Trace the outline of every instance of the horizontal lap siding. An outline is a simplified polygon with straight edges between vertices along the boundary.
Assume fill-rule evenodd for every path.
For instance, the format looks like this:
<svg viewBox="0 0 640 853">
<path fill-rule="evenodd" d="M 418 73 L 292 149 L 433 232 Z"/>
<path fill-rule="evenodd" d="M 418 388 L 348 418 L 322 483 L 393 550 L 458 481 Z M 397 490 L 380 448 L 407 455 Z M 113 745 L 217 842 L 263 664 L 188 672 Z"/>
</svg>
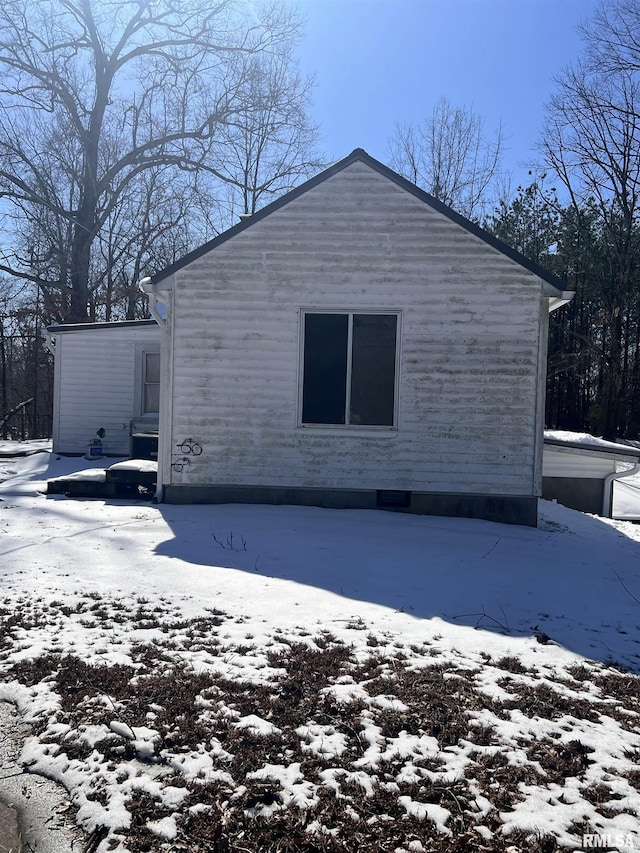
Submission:
<svg viewBox="0 0 640 853">
<path fill-rule="evenodd" d="M 614 457 L 607 458 L 599 457 L 588 451 L 581 453 L 573 453 L 560 450 L 555 450 L 551 447 L 545 446 L 543 456 L 543 477 L 599 478 L 603 478 L 612 473 L 616 473 L 616 462 Z"/>
<path fill-rule="evenodd" d="M 59 334 L 56 347 L 57 368 L 60 372 L 58 407 L 56 452 L 65 453 L 82 453 L 99 428 L 104 428 L 106 433 L 102 443 L 105 454 L 129 455 L 130 422 L 136 415 L 136 345 L 159 347 L 160 339 L 159 329 L 92 329 L 77 331 Z"/>
<path fill-rule="evenodd" d="M 412 490 L 524 495 L 533 494 L 541 283 L 536 277 L 363 164 L 354 164 L 177 272 L 174 290 L 173 415 L 173 462 L 180 454 L 177 443 L 190 437 L 204 448 L 181 472 L 171 471 L 171 482 L 197 485 L 218 484 Z M 399 419 L 397 432 L 380 434 L 297 428 L 300 308 L 402 311 Z"/>
</svg>

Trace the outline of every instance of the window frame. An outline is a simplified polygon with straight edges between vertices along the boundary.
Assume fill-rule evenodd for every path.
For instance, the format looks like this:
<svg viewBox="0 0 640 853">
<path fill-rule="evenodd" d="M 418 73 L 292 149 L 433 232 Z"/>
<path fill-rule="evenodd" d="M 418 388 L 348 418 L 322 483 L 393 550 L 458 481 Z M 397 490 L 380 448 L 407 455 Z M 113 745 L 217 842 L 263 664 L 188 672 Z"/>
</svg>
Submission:
<svg viewBox="0 0 640 853">
<path fill-rule="evenodd" d="M 159 421 L 160 411 L 154 412 L 145 411 L 146 364 L 146 359 L 147 355 L 157 355 L 159 358 L 160 378 L 159 387 L 159 398 L 161 391 L 161 382 L 162 360 L 161 349 L 158 345 L 137 343 L 135 349 L 135 395 L 134 418 L 144 420 L 153 423 Z"/>
<path fill-rule="evenodd" d="M 155 417 L 159 417 L 160 407 L 161 371 L 161 358 L 159 350 L 146 350 L 143 352 L 142 365 L 142 384 L 141 389 L 142 393 L 141 404 L 141 416 L 150 418 Z M 157 410 L 146 410 L 147 390 L 148 385 L 157 385 L 157 394 L 158 406 Z M 148 368 L 148 356 L 157 356 L 157 360 L 158 378 L 157 382 L 149 382 L 147 378 Z"/>
<path fill-rule="evenodd" d="M 395 308 L 324 308 L 315 306 L 301 308 L 299 315 L 299 351 L 297 424 L 300 429 L 310 430 L 356 432 L 374 432 L 378 434 L 396 433 L 398 429 L 399 407 L 400 368 L 402 310 Z M 396 330 L 394 368 L 393 403 L 393 422 L 389 425 L 354 424 L 349 422 L 351 397 L 353 344 L 353 319 L 355 315 L 396 316 Z M 326 314 L 347 315 L 348 321 L 346 373 L 345 423 L 337 424 L 303 422 L 305 334 L 305 317 L 309 314 Z"/>
</svg>

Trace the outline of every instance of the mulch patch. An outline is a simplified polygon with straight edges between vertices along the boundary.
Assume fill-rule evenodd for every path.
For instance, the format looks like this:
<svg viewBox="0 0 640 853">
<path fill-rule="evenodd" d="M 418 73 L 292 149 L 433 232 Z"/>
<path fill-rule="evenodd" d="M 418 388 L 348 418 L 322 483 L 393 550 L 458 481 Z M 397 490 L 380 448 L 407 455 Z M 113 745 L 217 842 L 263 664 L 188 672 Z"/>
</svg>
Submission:
<svg viewBox="0 0 640 853">
<path fill-rule="evenodd" d="M 99 828 L 87 844 L 114 849 L 121 843 L 132 853 L 167 850 L 194 853 L 433 853 L 503 853 L 514 848 L 522 853 L 550 853 L 558 847 L 551 836 L 513 832 L 503 835 L 500 814 L 509 813 L 522 798 L 519 786 L 561 784 L 568 778 L 583 780 L 592 762 L 589 749 L 577 739 L 563 743 L 546 737 L 519 745 L 529 763 L 514 763 L 500 737 L 498 722 L 516 713 L 553 722 L 565 717 L 596 722 L 605 713 L 636 727 L 640 678 L 616 671 L 577 668 L 555 687 L 510 655 L 490 664 L 505 672 L 499 683 L 510 697 L 493 700 L 480 689 L 477 670 L 442 664 L 429 647 L 391 652 L 372 635 L 361 653 L 326 632 L 294 641 L 278 634 L 272 647 L 260 650 L 268 674 L 262 679 L 236 678 L 213 664 L 229 656 L 258 655 L 253 645 L 229 647 L 221 634 L 229 617 L 216 611 L 194 621 L 176 618 L 169 604 L 155 609 L 140 599 L 132 611 L 119 602 L 88 599 L 72 605 L 56 603 L 19 613 L 0 606 L 0 652 L 5 659 L 21 625 L 87 615 L 95 623 L 130 623 L 141 630 L 158 629 L 154 640 L 130 642 L 127 663 L 86 661 L 73 654 L 50 653 L 4 665 L 2 679 L 31 687 L 47 682 L 60 700 L 54 722 L 68 728 L 57 738 L 49 717 L 35 730 L 73 761 L 84 761 L 94 752 L 114 774 L 124 761 L 179 792 L 177 803 L 169 805 L 142 785 L 126 794 L 131 826 L 108 836 Z M 607 784 L 585 785 L 585 798 L 604 815 L 614 814 L 616 797 Z M 210 755 L 212 773 L 181 773 L 183 757 Z M 296 730 L 312 726 L 325 734 L 328 745 L 322 750 Z M 111 793 L 103 777 L 98 777 L 91 798 L 106 806 Z M 462 772 L 447 773 L 446 760 L 452 753 L 466 756 Z M 588 680 L 597 697 L 579 698 L 572 680 Z M 175 836 L 166 840 L 156 825 L 164 818 L 174 821 Z M 90 727 L 104 727 L 104 736 L 89 743 L 83 734 Z M 153 745 L 142 749 L 136 732 L 155 732 Z M 187 654 L 204 655 L 210 665 L 195 670 Z M 281 779 L 285 771 L 297 778 L 295 798 Z M 625 778 L 638 790 L 640 774 L 632 770 Z M 479 813 L 478 796 L 491 805 Z"/>
</svg>

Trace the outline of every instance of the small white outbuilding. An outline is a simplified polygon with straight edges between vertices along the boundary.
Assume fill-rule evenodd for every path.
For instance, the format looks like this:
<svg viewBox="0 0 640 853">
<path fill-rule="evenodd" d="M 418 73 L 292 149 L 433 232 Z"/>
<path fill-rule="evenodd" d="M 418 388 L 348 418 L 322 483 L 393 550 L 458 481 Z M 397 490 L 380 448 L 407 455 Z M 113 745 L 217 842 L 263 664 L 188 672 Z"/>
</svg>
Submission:
<svg viewBox="0 0 640 853">
<path fill-rule="evenodd" d="M 543 477 L 543 497 L 580 511 L 610 517 L 614 517 L 614 488 L 630 478 L 636 478 L 640 473 L 640 447 L 627 443 L 612 442 L 588 434 L 563 431 L 544 431 Z"/>
<path fill-rule="evenodd" d="M 64 454 L 82 454 L 100 430 L 105 433 L 100 437 L 103 454 L 110 456 L 128 456 L 131 451 L 131 436 L 136 433 L 157 432 L 159 413 L 161 332 L 155 320 L 55 325 L 48 329 L 47 338 L 54 360 L 53 451 Z"/>
<path fill-rule="evenodd" d="M 541 484 L 548 313 L 571 298 L 559 280 L 359 150 L 187 256 L 143 282 L 162 332 L 158 498 L 173 502 L 263 502 L 363 508 L 394 508 L 412 512 L 468 516 L 535 525 Z M 130 374 L 127 399 L 140 400 L 140 383 Z M 118 410 L 110 424 L 127 424 L 126 412 Z M 73 333 L 63 333 L 63 343 L 75 341 Z"/>
</svg>

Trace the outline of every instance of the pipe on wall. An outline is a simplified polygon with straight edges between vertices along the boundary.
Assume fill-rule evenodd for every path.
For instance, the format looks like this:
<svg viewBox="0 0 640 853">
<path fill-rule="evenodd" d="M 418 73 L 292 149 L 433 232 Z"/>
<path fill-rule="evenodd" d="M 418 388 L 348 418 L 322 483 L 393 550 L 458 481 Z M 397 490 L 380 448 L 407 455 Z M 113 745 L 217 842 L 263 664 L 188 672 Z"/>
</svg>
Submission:
<svg viewBox="0 0 640 853">
<path fill-rule="evenodd" d="M 613 482 L 632 476 L 640 471 L 640 463 L 634 463 L 632 468 L 629 470 L 610 474 L 605 478 L 603 488 L 603 495 L 602 516 L 608 518 L 612 518 L 613 490 Z"/>
<path fill-rule="evenodd" d="M 155 285 L 150 277 L 145 277 L 139 281 L 138 286 L 149 298 L 149 310 L 152 316 L 156 321 L 161 329 L 166 328 L 167 320 L 166 315 L 166 305 L 158 296 Z M 153 500 L 154 503 L 161 503 L 164 497 L 163 474 L 163 466 L 162 455 L 159 435 L 158 447 L 156 491 Z M 162 304 L 165 310 L 161 311 L 159 307 Z"/>
</svg>

